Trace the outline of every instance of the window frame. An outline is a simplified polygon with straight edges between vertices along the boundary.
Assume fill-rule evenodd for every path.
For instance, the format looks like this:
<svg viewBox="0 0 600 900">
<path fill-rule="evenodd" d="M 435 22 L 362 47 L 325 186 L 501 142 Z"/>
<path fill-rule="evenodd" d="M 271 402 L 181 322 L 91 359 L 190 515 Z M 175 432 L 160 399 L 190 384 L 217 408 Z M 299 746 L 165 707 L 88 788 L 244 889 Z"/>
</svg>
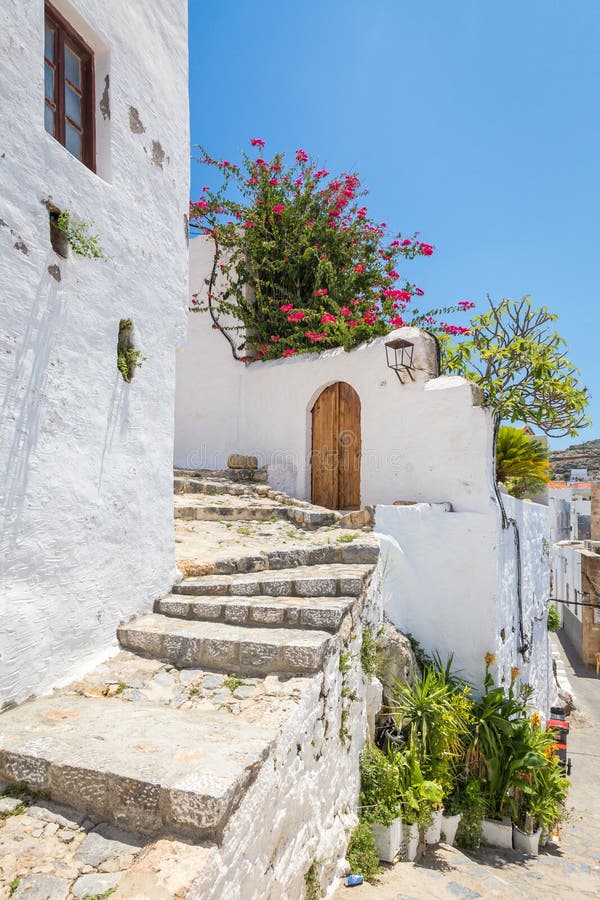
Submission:
<svg viewBox="0 0 600 900">
<path fill-rule="evenodd" d="M 54 135 L 45 130 L 66 149 L 68 153 L 95 173 L 96 169 L 94 71 L 94 52 L 70 24 L 50 3 L 46 2 L 44 6 L 44 45 L 43 64 L 48 64 L 54 73 L 54 103 L 49 102 L 44 91 L 44 117 L 46 108 L 52 110 L 54 118 Z M 70 84 L 65 74 L 65 46 L 69 47 L 81 61 L 81 128 L 67 116 L 65 106 L 66 85 Z M 69 151 L 66 145 L 66 125 L 67 121 L 81 132 L 81 159 Z M 45 30 L 47 25 L 54 29 L 54 38 L 53 49 L 54 61 L 47 59 L 45 49 Z"/>
</svg>

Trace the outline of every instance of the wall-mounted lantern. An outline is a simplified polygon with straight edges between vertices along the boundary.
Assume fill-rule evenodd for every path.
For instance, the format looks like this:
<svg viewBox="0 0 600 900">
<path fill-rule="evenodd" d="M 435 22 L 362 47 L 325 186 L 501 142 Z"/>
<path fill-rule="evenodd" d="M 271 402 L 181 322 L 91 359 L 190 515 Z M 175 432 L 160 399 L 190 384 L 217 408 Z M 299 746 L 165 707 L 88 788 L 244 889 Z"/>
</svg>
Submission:
<svg viewBox="0 0 600 900">
<path fill-rule="evenodd" d="M 413 373 L 416 370 L 413 364 L 414 344 L 402 338 L 398 338 L 385 343 L 387 366 L 395 372 L 401 384 L 405 383 L 403 382 L 402 373 L 406 372 L 411 380 L 415 380 Z"/>
</svg>

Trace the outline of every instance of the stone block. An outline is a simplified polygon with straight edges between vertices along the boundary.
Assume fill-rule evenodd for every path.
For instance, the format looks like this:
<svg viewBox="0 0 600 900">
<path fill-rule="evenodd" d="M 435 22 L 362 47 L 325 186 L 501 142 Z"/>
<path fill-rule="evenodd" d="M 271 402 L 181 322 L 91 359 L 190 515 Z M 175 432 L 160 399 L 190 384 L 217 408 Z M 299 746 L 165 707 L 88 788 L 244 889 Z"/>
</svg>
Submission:
<svg viewBox="0 0 600 900">
<path fill-rule="evenodd" d="M 73 896 L 79 900 L 89 896 L 93 897 L 106 894 L 106 892 L 115 889 L 125 874 L 125 872 L 112 872 L 110 873 L 92 873 L 80 876 L 71 889 Z"/>
<path fill-rule="evenodd" d="M 12 895 L 13 900 L 66 900 L 69 894 L 69 882 L 57 876 L 46 874 L 30 874 L 20 879 L 17 889 Z"/>
<path fill-rule="evenodd" d="M 228 468 L 235 469 L 247 469 L 254 470 L 258 469 L 258 460 L 256 456 L 252 456 L 239 454 L 232 454 L 228 457 L 227 464 Z"/>
</svg>

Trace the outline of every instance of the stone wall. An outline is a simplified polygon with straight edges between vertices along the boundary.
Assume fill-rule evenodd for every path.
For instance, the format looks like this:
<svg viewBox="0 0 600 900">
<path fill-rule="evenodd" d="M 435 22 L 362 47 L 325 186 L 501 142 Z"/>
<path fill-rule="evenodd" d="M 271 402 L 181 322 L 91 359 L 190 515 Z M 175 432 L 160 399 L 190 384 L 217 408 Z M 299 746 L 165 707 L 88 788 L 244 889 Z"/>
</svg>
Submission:
<svg viewBox="0 0 600 900">
<path fill-rule="evenodd" d="M 581 555 L 582 575 L 582 588 L 585 601 L 597 605 L 599 609 L 594 609 L 588 606 L 582 606 L 581 611 L 582 626 L 581 649 L 581 655 L 584 662 L 588 665 L 595 665 L 595 654 L 600 651 L 600 555 L 590 552 L 585 552 Z"/>
<path fill-rule="evenodd" d="M 44 4 L 39 0 L 6 0 L 0 11 L 0 78 L 3 88 L 0 146 L 0 280 L 3 287 L 0 308 L 0 395 L 3 399 L 0 420 L 0 590 L 3 627 L 0 642 L 0 703 L 20 700 L 92 664 L 92 654 L 105 654 L 114 640 L 116 625 L 167 591 L 175 576 L 172 515 L 172 462 L 175 347 L 184 340 L 187 299 L 186 213 L 188 206 L 189 158 L 187 72 L 187 4 L 182 0 L 148 0 L 143 4 L 87 0 L 52 0 L 96 53 L 97 175 L 71 155 L 44 129 Z M 58 256 L 51 247 L 48 202 L 91 224 L 107 255 L 107 260 Z M 136 344 L 146 359 L 129 385 L 116 369 L 119 320 L 133 318 Z"/>
<path fill-rule="evenodd" d="M 600 482 L 597 482 L 592 485 L 591 494 L 592 492 L 591 511 L 591 539 L 595 541 L 600 541 Z"/>
</svg>

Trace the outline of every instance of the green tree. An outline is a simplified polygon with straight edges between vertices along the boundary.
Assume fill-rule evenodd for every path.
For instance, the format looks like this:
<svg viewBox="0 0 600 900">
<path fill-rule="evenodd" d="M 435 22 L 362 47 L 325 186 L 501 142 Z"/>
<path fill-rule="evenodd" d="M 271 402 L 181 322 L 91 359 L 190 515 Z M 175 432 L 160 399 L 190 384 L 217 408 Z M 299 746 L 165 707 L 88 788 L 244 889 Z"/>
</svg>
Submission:
<svg viewBox="0 0 600 900">
<path fill-rule="evenodd" d="M 566 356 L 566 343 L 552 326 L 558 317 L 545 307 L 533 307 L 527 295 L 518 301 L 504 299 L 497 304 L 488 297 L 490 310 L 473 318 L 470 336 L 453 345 L 445 336 L 443 342 L 446 372 L 464 375 L 482 388 L 486 405 L 492 408 L 502 421 L 532 423 L 549 436 L 577 435 L 578 430 L 591 424 L 585 413 L 589 400 L 588 390 L 579 381 L 579 372 Z"/>
<path fill-rule="evenodd" d="M 499 426 L 496 448 L 496 480 L 504 483 L 513 496 L 522 497 L 526 492 L 537 493 L 543 489 L 550 479 L 549 461 L 547 447 L 539 440 L 520 429 L 509 426 Z"/>
</svg>

